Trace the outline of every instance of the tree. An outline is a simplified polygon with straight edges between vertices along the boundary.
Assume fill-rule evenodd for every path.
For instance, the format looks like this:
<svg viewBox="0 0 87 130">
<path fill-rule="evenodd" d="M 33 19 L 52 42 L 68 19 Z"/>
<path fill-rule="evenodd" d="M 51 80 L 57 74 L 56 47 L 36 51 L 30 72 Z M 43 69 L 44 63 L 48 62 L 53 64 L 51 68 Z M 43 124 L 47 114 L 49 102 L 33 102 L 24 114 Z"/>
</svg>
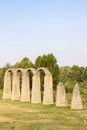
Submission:
<svg viewBox="0 0 87 130">
<path fill-rule="evenodd" d="M 14 66 L 14 67 L 19 68 L 24 68 L 27 69 L 25 68 L 33 67 L 33 63 L 26 57 L 24 57 L 21 61 L 16 63 Z"/>
<path fill-rule="evenodd" d="M 19 68 L 24 68 L 25 69 L 34 67 L 33 63 L 28 59 L 30 58 L 24 57 L 21 61 L 16 63 L 14 66 L 14 67 Z M 29 72 L 29 76 L 30 84 L 30 88 L 32 88 L 32 76 L 33 76 L 31 72 Z"/>
<path fill-rule="evenodd" d="M 7 69 L 8 69 L 12 67 L 8 62 L 4 67 L 0 69 L 0 88 L 3 88 L 4 82 L 4 75 Z"/>
<path fill-rule="evenodd" d="M 66 81 L 70 79 L 71 67 L 67 66 L 62 67 L 60 68 L 60 72 L 59 79 L 60 81 L 65 83 Z"/>
<path fill-rule="evenodd" d="M 74 80 L 78 82 L 81 82 L 82 81 L 82 77 L 83 69 L 85 68 L 81 67 L 80 67 L 76 65 L 74 65 L 71 69 L 71 76 L 72 80 Z"/>
<path fill-rule="evenodd" d="M 87 68 L 86 66 L 83 70 L 82 75 L 82 81 L 87 81 Z"/>
<path fill-rule="evenodd" d="M 54 55 L 52 54 L 47 54 L 49 55 L 38 56 L 35 61 L 35 68 L 44 67 L 46 67 L 51 73 L 53 77 L 53 80 L 54 90 L 57 85 L 59 80 L 59 67 L 57 63 L 57 61 Z"/>
</svg>

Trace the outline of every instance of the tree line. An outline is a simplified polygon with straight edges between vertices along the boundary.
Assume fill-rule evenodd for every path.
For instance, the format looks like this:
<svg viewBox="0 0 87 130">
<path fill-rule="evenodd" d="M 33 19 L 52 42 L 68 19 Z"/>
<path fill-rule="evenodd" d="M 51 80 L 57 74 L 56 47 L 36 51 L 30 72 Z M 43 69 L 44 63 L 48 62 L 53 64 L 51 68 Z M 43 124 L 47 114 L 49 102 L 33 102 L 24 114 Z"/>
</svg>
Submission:
<svg viewBox="0 0 87 130">
<path fill-rule="evenodd" d="M 34 64 L 33 62 L 32 64 L 32 62 L 29 58 L 25 57 L 23 59 L 12 66 L 12 65 L 8 63 L 3 67 L 0 70 L 0 88 L 3 88 L 4 76 L 6 70 L 10 68 L 28 68 L 32 67 L 37 69 L 37 68 L 41 67 L 45 67 L 48 68 L 48 69 L 51 73 L 53 77 L 53 86 L 54 90 L 55 90 L 58 83 L 60 81 L 64 83 L 66 87 L 66 91 L 69 92 L 67 91 L 71 92 L 72 90 L 72 88 L 77 81 L 81 86 L 81 88 L 87 88 L 86 85 L 87 87 L 87 67 L 80 67 L 76 65 L 74 65 L 71 67 L 69 66 L 59 67 L 57 60 L 53 54 L 49 54 L 45 55 L 45 54 L 41 56 L 39 56 L 37 57 Z M 41 72 L 41 80 L 43 86 L 43 81 L 44 75 L 44 74 L 45 73 Z M 32 79 L 32 74 L 30 76 Z M 42 91 L 43 89 L 43 88 L 42 86 Z"/>
</svg>

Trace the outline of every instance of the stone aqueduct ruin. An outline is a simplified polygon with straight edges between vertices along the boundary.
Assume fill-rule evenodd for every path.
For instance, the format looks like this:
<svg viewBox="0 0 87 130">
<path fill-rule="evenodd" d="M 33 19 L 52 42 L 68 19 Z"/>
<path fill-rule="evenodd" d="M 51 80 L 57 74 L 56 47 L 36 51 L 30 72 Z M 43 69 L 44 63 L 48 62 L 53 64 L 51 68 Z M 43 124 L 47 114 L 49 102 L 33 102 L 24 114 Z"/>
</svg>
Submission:
<svg viewBox="0 0 87 130">
<path fill-rule="evenodd" d="M 40 77 L 40 73 L 41 69 L 45 74 L 44 79 L 44 88 L 43 99 L 42 103 L 45 104 L 53 104 L 53 85 L 52 76 L 48 69 L 43 67 L 38 69 L 37 70 L 33 68 L 21 69 L 23 68 L 13 69 L 8 69 L 5 74 L 4 79 L 4 83 L 3 98 L 6 99 L 18 100 L 25 101 L 31 101 L 31 103 L 41 103 L 41 90 Z M 31 71 L 33 75 L 32 80 L 32 88 L 31 99 L 30 96 L 30 85 L 29 74 Z"/>
<path fill-rule="evenodd" d="M 46 105 L 53 104 L 53 81 L 52 76 L 48 69 L 43 67 L 38 69 L 37 70 L 33 68 L 21 69 L 23 68 L 13 69 L 8 69 L 5 74 L 4 78 L 4 82 L 3 99 L 19 100 L 25 102 L 37 103 L 41 103 L 41 102 Z M 56 106 L 59 107 L 66 107 L 68 105 L 67 102 L 66 94 L 65 90 L 65 86 L 61 82 L 57 85 L 56 100 Z M 76 84 L 73 90 L 73 93 L 71 103 L 71 109 L 82 109 L 83 107 L 78 84 Z M 41 101 L 41 88 L 40 77 L 40 73 L 41 69 L 45 73 L 44 80 L 44 88 L 43 97 L 43 101 Z M 32 78 L 32 92 L 30 92 L 30 78 L 29 74 L 31 71 L 33 75 Z"/>
</svg>

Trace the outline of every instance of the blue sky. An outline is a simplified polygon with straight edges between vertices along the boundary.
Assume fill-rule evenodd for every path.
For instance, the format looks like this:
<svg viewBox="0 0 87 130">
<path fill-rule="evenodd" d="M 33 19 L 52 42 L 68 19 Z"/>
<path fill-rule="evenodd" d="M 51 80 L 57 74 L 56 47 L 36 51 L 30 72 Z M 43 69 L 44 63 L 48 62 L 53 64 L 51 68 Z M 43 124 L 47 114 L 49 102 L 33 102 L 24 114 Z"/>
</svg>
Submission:
<svg viewBox="0 0 87 130">
<path fill-rule="evenodd" d="M 32 62 L 40 55 L 51 53 L 53 53 L 57 59 L 59 66 L 63 66 L 67 65 L 71 66 L 75 64 L 81 66 L 87 66 L 87 58 L 86 60 L 87 52 L 87 0 L 0 0 L 0 67 L 4 66 L 8 62 L 12 64 L 12 65 L 19 61 L 24 57 L 28 57 Z"/>
</svg>

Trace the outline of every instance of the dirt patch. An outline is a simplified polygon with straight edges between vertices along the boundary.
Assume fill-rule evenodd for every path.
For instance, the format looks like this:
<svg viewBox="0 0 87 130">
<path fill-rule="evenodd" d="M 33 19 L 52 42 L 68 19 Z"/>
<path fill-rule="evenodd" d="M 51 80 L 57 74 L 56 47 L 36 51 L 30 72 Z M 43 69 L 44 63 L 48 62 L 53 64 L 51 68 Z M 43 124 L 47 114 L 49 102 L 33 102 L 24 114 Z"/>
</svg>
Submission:
<svg viewBox="0 0 87 130">
<path fill-rule="evenodd" d="M 0 116 L 0 122 L 7 122 L 11 121 L 11 119 L 7 117 L 3 116 Z"/>
<path fill-rule="evenodd" d="M 85 114 L 81 114 L 82 117 L 87 117 L 87 116 L 86 112 Z"/>
</svg>

